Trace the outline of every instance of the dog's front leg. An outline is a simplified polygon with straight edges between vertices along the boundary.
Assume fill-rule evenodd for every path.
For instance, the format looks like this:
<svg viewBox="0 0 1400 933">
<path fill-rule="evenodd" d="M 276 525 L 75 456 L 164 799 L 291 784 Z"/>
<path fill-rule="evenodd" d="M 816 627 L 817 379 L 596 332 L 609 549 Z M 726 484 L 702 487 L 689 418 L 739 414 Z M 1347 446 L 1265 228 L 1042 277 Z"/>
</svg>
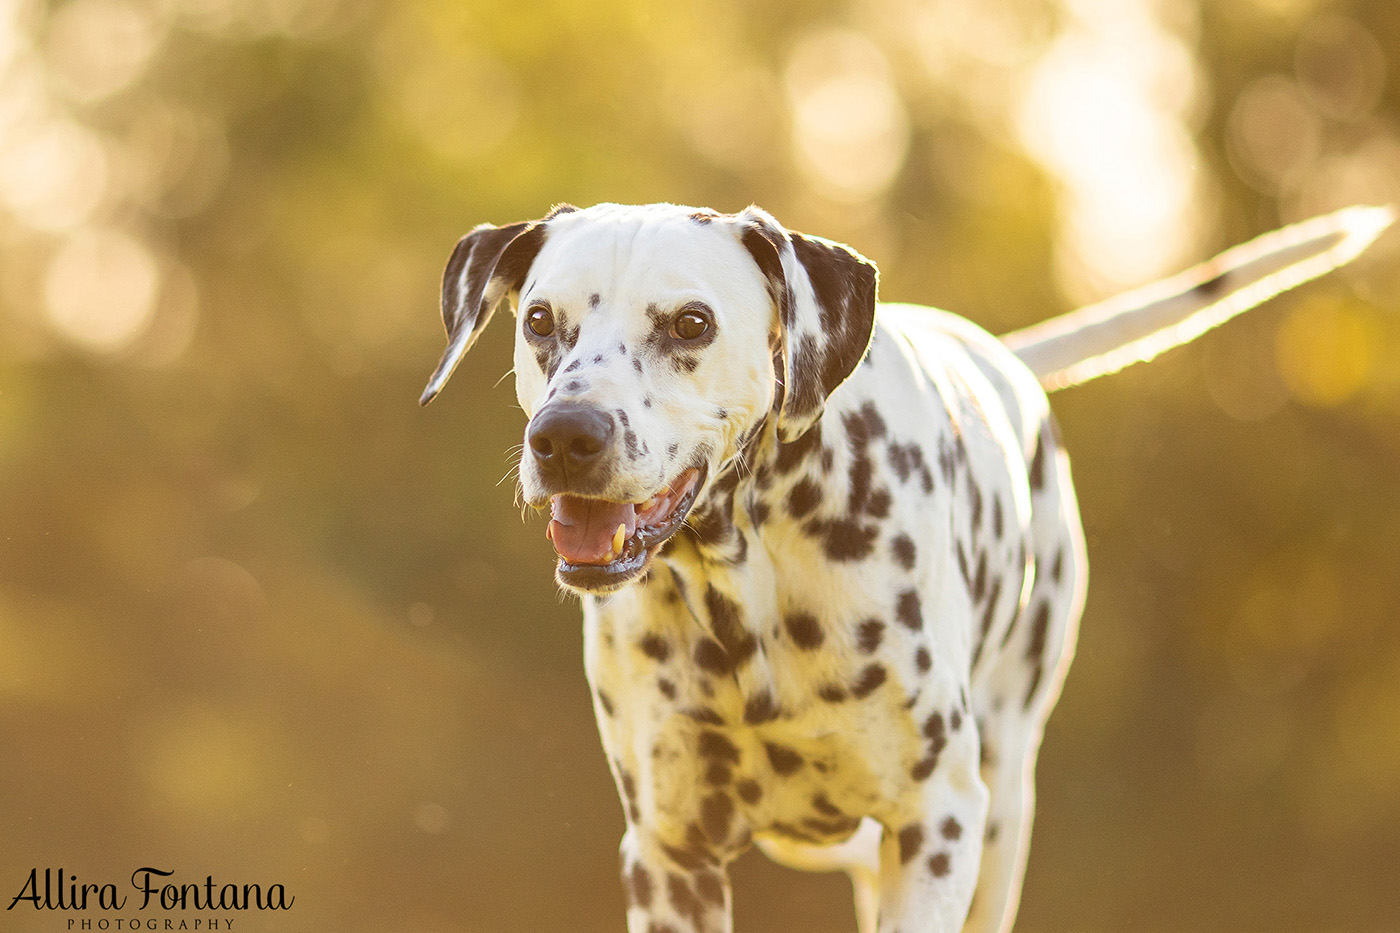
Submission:
<svg viewBox="0 0 1400 933">
<path fill-rule="evenodd" d="M 959 933 L 968 913 L 977 880 L 989 795 L 980 777 L 975 729 L 964 728 L 944 750 L 939 765 L 923 784 L 915 798 L 919 806 L 904 819 L 887 821 L 880 858 L 879 933 Z"/>
<path fill-rule="evenodd" d="M 630 825 L 620 845 L 624 889 L 628 897 L 627 924 L 629 933 L 732 933 L 730 887 L 724 868 L 688 850 L 665 845 L 638 825 Z"/>
</svg>

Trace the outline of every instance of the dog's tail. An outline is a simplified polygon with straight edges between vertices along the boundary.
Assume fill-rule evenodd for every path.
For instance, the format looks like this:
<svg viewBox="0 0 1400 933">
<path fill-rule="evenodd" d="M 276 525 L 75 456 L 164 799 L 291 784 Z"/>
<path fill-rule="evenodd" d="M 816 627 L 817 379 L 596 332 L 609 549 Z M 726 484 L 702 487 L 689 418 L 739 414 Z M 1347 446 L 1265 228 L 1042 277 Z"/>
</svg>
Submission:
<svg viewBox="0 0 1400 933">
<path fill-rule="evenodd" d="M 1002 340 L 1027 364 L 1047 390 L 1060 389 L 1106 375 L 1190 341 L 1244 311 L 1280 293 L 1337 268 L 1355 258 L 1395 220 L 1394 208 L 1355 206 L 1268 233 L 1178 275 L 1003 336 Z"/>
</svg>

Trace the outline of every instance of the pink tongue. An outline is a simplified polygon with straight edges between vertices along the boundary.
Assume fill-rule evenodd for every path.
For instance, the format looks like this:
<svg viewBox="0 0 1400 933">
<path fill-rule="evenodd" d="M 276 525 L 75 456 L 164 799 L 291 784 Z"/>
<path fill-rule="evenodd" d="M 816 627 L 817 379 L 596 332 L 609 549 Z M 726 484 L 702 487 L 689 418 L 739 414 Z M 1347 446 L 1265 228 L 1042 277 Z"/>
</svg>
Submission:
<svg viewBox="0 0 1400 933">
<path fill-rule="evenodd" d="M 621 525 L 625 526 L 624 539 L 634 534 L 636 523 L 636 505 L 558 494 L 551 501 L 552 520 L 549 529 L 552 542 L 558 554 L 572 564 L 606 564 L 616 530 Z"/>
</svg>

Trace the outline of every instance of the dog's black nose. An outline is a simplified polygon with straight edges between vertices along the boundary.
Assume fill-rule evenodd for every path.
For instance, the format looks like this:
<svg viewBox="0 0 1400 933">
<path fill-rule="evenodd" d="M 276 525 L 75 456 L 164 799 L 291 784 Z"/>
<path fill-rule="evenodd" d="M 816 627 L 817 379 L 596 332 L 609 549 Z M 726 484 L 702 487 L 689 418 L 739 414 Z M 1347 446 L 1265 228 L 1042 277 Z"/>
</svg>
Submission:
<svg viewBox="0 0 1400 933">
<path fill-rule="evenodd" d="M 590 407 L 577 405 L 548 406 L 538 413 L 531 423 L 527 433 L 527 442 L 536 461 L 544 472 L 576 479 L 581 477 L 600 459 L 614 433 L 615 425 L 611 414 Z"/>
</svg>

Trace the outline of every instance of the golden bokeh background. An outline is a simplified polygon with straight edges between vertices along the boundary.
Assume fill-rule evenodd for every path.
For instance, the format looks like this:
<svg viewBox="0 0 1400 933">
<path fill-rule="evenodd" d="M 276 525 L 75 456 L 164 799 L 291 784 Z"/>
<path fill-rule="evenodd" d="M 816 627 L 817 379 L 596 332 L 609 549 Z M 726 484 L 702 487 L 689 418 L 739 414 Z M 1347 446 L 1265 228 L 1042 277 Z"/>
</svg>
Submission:
<svg viewBox="0 0 1400 933">
<path fill-rule="evenodd" d="M 555 593 L 541 524 L 519 521 L 508 454 L 524 427 L 508 381 L 510 328 L 491 328 L 437 404 L 420 411 L 415 400 L 442 347 L 436 283 L 454 239 L 475 224 L 537 217 L 555 203 L 675 201 L 734 211 L 757 201 L 790 227 L 848 241 L 881 265 L 883 297 L 949 307 L 1000 333 L 1171 271 L 1266 229 L 1347 203 L 1400 201 L 1400 5 L 1390 0 L 706 0 L 665 4 L 627 0 L 0 0 L 0 893 L 8 904 L 35 866 L 120 885 L 145 864 L 176 871 L 176 881 L 284 883 L 297 900 L 289 913 L 241 916 L 238 929 L 277 931 L 617 931 L 623 928 L 615 849 L 623 824 L 591 721 L 576 607 Z M 1400 236 L 1389 234 L 1360 262 L 1162 359 L 1054 398 L 1074 461 L 1094 571 L 1078 659 L 1048 732 L 1038 775 L 1041 807 L 1018 930 L 1075 932 L 1400 931 Z M 853 930 L 845 880 L 787 872 L 750 855 L 735 867 L 740 933 Z M 51 933 L 66 919 L 21 905 L 0 915 L 4 931 Z"/>
</svg>

